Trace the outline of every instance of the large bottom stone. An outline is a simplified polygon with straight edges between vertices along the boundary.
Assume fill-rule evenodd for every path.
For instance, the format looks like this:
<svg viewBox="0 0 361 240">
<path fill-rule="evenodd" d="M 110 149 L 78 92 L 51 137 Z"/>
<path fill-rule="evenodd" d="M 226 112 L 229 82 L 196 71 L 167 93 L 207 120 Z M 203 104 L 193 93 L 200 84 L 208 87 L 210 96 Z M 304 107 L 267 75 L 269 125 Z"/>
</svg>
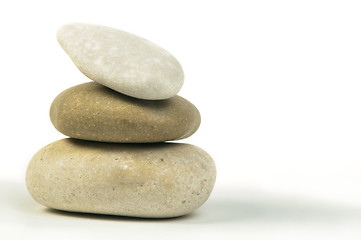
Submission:
<svg viewBox="0 0 361 240">
<path fill-rule="evenodd" d="M 163 218 L 180 216 L 190 213 L 202 205 L 208 198 L 214 185 L 216 176 L 216 170 L 214 162 L 206 152 L 195 146 L 187 144 L 171 143 L 141 144 L 125 144 L 93 142 L 73 139 L 63 139 L 48 145 L 35 154 L 29 164 L 26 175 L 26 181 L 28 189 L 33 198 L 41 204 L 51 208 L 68 211 L 151 218 Z"/>
</svg>

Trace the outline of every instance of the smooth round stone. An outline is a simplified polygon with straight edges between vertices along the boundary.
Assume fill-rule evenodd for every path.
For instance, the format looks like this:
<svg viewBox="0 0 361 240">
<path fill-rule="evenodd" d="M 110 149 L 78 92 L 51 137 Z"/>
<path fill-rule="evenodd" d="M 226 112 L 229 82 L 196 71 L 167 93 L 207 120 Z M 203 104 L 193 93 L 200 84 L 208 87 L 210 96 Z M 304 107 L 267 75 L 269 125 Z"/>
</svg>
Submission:
<svg viewBox="0 0 361 240">
<path fill-rule="evenodd" d="M 71 139 L 62 139 L 42 148 L 32 159 L 29 164 L 26 175 L 27 188 L 34 199 L 41 204 L 50 208 L 67 211 L 153 218 L 163 218 L 180 216 L 190 213 L 202 205 L 208 198 L 215 183 L 216 173 L 215 165 L 211 157 L 203 150 L 193 145 L 176 143 L 136 144 L 103 143 Z"/>
<path fill-rule="evenodd" d="M 91 79 L 101 84 L 127 95 L 138 98 L 152 100 L 157 100 L 169 98 L 175 96 L 182 87 L 184 79 L 184 74 L 181 66 L 177 60 L 167 51 L 147 40 L 126 32 L 103 26 L 77 23 L 63 26 L 58 30 L 57 37 L 59 43 L 82 73 Z"/>
<path fill-rule="evenodd" d="M 74 138 L 97 141 L 108 142 L 133 142 L 131 143 L 160 142 L 170 140 L 184 139 L 193 134 L 199 127 L 201 118 L 199 112 L 196 107 L 182 97 L 178 96 L 169 99 L 153 101 L 137 99 L 121 94 L 94 82 L 90 82 L 75 86 L 66 90 L 57 96 L 53 102 L 50 109 L 50 119 L 57 130 L 66 135 Z"/>
</svg>

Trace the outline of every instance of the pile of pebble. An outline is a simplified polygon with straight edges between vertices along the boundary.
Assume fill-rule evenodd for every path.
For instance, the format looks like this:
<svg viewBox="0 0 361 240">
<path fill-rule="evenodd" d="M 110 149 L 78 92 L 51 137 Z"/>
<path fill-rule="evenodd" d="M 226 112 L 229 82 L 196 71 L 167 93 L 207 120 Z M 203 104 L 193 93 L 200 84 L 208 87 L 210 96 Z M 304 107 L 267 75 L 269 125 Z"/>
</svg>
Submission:
<svg viewBox="0 0 361 240">
<path fill-rule="evenodd" d="M 75 86 L 64 91 L 57 96 L 51 105 L 50 118 L 56 129 L 70 138 L 60 140 L 46 146 L 36 153 L 30 162 L 26 174 L 27 188 L 34 199 L 45 206 L 55 209 L 68 211 L 152 218 L 176 217 L 190 213 L 202 205 L 208 198 L 214 186 L 216 175 L 215 165 L 211 157 L 203 150 L 190 144 L 174 143 L 166 143 L 166 141 L 184 139 L 195 133 L 200 124 L 200 115 L 196 107 L 184 98 L 176 95 L 182 86 L 184 77 L 182 68 L 176 59 L 166 51 L 149 41 L 129 33 L 108 27 L 88 24 L 69 24 L 60 28 L 57 35 L 59 43 L 82 73 L 94 81 Z"/>
</svg>

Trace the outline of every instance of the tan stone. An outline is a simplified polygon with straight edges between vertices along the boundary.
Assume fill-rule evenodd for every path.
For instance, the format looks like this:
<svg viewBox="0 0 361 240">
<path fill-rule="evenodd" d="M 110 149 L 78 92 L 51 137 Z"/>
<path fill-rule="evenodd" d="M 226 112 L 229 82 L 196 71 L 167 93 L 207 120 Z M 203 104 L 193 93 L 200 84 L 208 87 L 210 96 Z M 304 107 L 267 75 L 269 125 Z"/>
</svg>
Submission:
<svg viewBox="0 0 361 240">
<path fill-rule="evenodd" d="M 42 148 L 32 159 L 29 164 L 26 175 L 26 181 L 29 192 L 35 200 L 44 205 L 51 208 L 68 211 L 118 215 L 138 217 L 155 218 L 175 217 L 190 213 L 202 205 L 208 198 L 215 183 L 216 171 L 214 163 L 210 156 L 203 150 L 193 145 L 176 143 L 132 144 L 110 143 L 103 143 L 72 139 L 62 139 Z"/>
<path fill-rule="evenodd" d="M 187 138 L 197 130 L 200 124 L 200 115 L 196 107 L 182 97 L 178 96 L 164 100 L 143 100 L 130 97 L 119 93 L 94 82 L 90 82 L 75 86 L 66 90 L 57 96 L 53 102 L 50 111 L 50 117 L 53 124 L 58 131 L 70 137 L 87 140 L 110 142 L 157 142 L 181 139 Z"/>
</svg>

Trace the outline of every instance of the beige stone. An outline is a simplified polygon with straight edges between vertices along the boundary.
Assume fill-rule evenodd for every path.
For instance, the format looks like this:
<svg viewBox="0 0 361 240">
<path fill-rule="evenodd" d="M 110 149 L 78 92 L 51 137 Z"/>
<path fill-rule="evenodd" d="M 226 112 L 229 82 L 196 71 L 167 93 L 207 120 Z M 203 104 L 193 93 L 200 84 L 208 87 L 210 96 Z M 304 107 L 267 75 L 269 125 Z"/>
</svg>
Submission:
<svg viewBox="0 0 361 240">
<path fill-rule="evenodd" d="M 126 96 L 94 82 L 90 82 L 75 86 L 66 90 L 57 96 L 53 102 L 50 111 L 50 119 L 57 130 L 70 137 L 87 140 L 110 142 L 157 142 L 181 139 L 187 138 L 197 130 L 200 124 L 200 114 L 196 107 L 182 97 L 178 96 L 164 100 L 142 100 Z"/>
<path fill-rule="evenodd" d="M 50 208 L 68 211 L 140 217 L 153 218 L 163 218 L 180 216 L 190 213 L 202 205 L 208 198 L 214 185 L 216 176 L 216 169 L 212 158 L 203 150 L 190 144 L 172 143 L 137 144 L 103 143 L 72 139 L 62 139 L 42 148 L 32 159 L 29 164 L 26 175 L 26 181 L 29 192 L 36 201 Z"/>
<path fill-rule="evenodd" d="M 168 52 L 150 41 L 126 32 L 104 26 L 80 23 L 75 23 L 62 26 L 57 33 L 57 38 L 61 46 L 70 57 L 79 70 L 91 79 L 99 83 L 129 96 L 143 99 L 154 100 L 166 99 L 175 96 L 182 86 L 184 79 L 184 74 L 181 66 L 177 60 Z"/>
</svg>

